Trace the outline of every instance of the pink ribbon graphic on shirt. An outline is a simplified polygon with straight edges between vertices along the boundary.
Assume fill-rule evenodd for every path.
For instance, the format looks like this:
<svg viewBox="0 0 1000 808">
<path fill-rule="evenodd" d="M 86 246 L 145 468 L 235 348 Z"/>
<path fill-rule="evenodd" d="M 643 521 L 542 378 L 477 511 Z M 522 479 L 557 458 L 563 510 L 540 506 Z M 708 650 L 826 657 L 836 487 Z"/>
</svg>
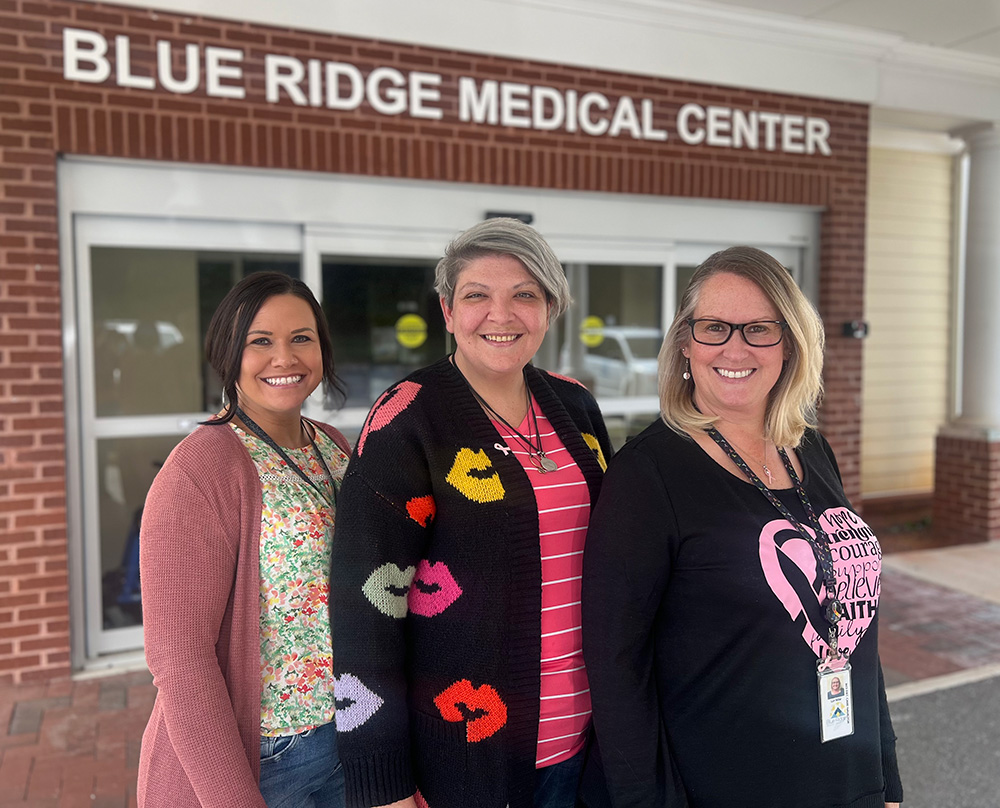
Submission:
<svg viewBox="0 0 1000 808">
<path fill-rule="evenodd" d="M 840 623 L 839 648 L 852 653 L 871 623 L 876 611 L 880 593 L 881 549 L 871 528 L 856 514 L 843 506 L 827 509 L 818 519 L 830 539 L 838 599 L 845 604 L 846 616 Z M 814 626 L 796 588 L 779 561 L 782 556 L 795 566 L 789 573 L 802 575 L 809 584 L 818 605 L 826 599 L 813 549 L 808 541 L 800 536 L 786 519 L 777 519 L 765 525 L 759 537 L 759 557 L 766 581 L 793 621 L 802 615 L 806 618 L 802 638 L 819 657 L 827 651 L 825 624 Z M 813 531 L 808 525 L 804 527 L 812 537 Z M 779 543 L 781 535 L 788 537 Z"/>
</svg>

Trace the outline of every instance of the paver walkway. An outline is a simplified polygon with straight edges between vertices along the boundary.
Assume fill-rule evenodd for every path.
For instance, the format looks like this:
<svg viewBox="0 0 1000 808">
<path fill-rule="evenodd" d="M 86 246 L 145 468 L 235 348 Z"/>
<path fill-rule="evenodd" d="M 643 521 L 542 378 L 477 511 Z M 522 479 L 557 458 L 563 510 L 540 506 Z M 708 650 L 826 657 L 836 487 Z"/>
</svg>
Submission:
<svg viewBox="0 0 1000 808">
<path fill-rule="evenodd" d="M 78 681 L 61 679 L 42 684 L 0 688 L 0 806 L 30 806 L 34 808 L 125 808 L 136 805 L 135 785 L 141 736 L 155 696 L 149 673 L 139 672 Z"/>
</svg>

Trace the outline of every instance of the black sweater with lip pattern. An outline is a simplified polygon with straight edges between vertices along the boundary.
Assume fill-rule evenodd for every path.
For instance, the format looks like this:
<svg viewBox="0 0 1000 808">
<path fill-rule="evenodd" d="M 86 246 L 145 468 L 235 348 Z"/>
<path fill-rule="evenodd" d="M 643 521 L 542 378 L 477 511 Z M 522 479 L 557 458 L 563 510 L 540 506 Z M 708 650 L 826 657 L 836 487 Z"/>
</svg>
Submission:
<svg viewBox="0 0 1000 808">
<path fill-rule="evenodd" d="M 441 808 L 532 808 L 540 685 L 541 563 L 537 508 L 532 485 L 520 463 L 509 451 L 458 371 L 445 359 L 414 373 L 382 394 L 371 410 L 344 478 L 339 500 L 331 572 L 338 741 L 350 808 L 387 804 L 418 792 L 418 804 Z M 528 366 L 525 377 L 532 394 L 586 479 L 592 503 L 596 501 L 611 445 L 595 400 L 579 383 Z"/>
</svg>

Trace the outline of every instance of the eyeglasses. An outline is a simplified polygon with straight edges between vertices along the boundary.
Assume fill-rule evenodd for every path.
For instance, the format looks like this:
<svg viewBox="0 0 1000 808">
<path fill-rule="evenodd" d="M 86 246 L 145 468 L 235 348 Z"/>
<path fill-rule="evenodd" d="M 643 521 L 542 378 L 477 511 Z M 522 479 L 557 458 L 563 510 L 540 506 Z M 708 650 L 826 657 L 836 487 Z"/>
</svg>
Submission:
<svg viewBox="0 0 1000 808">
<path fill-rule="evenodd" d="M 766 320 L 737 324 L 711 319 L 687 319 L 694 340 L 701 344 L 717 346 L 727 343 L 737 329 L 746 343 L 754 347 L 768 347 L 776 345 L 782 341 L 784 331 L 788 326 L 786 321 Z"/>
</svg>

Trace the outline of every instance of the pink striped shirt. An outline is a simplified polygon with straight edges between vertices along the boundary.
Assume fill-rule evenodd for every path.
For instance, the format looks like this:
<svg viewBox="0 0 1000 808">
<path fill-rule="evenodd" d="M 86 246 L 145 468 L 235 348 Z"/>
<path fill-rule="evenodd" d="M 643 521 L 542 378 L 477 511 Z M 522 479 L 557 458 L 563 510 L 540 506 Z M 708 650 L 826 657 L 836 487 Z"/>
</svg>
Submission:
<svg viewBox="0 0 1000 808">
<path fill-rule="evenodd" d="M 535 767 L 540 768 L 565 761 L 583 749 L 591 714 L 590 692 L 582 652 L 580 601 L 583 553 L 590 512 L 589 489 L 579 468 L 532 398 L 531 410 L 517 429 L 538 445 L 535 433 L 535 416 L 543 452 L 559 465 L 556 471 L 542 473 L 532 464 L 526 445 L 505 425 L 494 420 L 494 425 L 525 470 L 533 487 L 538 509 L 542 576 L 540 719 Z"/>
</svg>

